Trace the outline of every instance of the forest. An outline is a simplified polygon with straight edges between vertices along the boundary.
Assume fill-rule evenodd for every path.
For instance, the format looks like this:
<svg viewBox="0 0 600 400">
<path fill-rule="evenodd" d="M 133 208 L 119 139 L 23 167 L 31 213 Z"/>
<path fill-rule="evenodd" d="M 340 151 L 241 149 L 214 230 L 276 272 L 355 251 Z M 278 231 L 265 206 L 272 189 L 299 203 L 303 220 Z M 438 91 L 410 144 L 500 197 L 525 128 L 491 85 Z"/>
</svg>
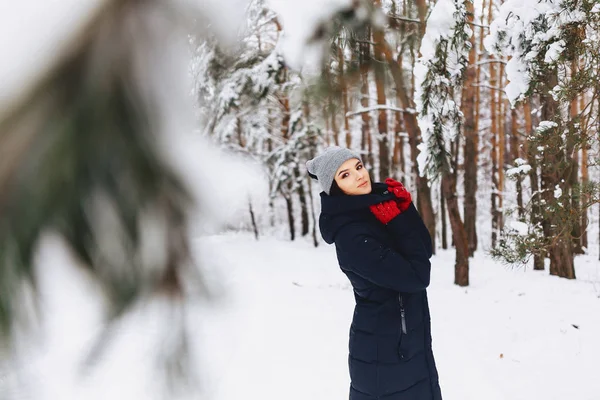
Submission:
<svg viewBox="0 0 600 400">
<path fill-rule="evenodd" d="M 479 250 L 514 266 L 532 260 L 534 269 L 545 269 L 544 259 L 549 259 L 549 274 L 575 279 L 574 258 L 599 242 L 599 147 L 598 94 L 600 6 L 592 1 L 449 1 L 386 1 L 360 2 L 338 12 L 328 23 L 316 28 L 316 34 L 327 35 L 327 46 L 301 61 L 285 56 L 286 36 L 284 23 L 267 2 L 257 0 L 248 5 L 248 25 L 239 44 L 225 53 L 211 40 L 193 44 L 196 55 L 193 67 L 200 110 L 208 122 L 204 131 L 218 143 L 261 163 L 268 170 L 271 224 L 287 224 L 290 240 L 311 235 L 317 246 L 318 191 L 305 172 L 304 163 L 322 148 L 334 144 L 360 150 L 375 181 L 394 176 L 410 188 L 436 246 L 456 249 L 455 284 L 468 285 L 469 258 Z M 260 233 L 250 201 L 247 227 Z M 286 214 L 276 213 L 277 204 L 285 204 Z"/>
<path fill-rule="evenodd" d="M 27 0 L 0 5 L 0 286 L 0 399 L 91 399 L 347 399 L 349 335 L 357 291 L 341 270 L 335 247 L 326 245 L 319 228 L 321 186 L 308 175 L 306 162 L 333 144 L 359 152 L 373 182 L 393 178 L 405 184 L 423 221 L 418 236 L 431 235 L 433 255 L 423 250 L 420 272 L 427 271 L 417 306 L 431 307 L 417 316 L 403 300 L 403 288 L 391 292 L 400 337 L 428 324 L 427 346 L 434 350 L 444 399 L 598 399 L 597 358 L 600 346 L 600 108 L 600 4 L 597 0 L 64 0 L 43 2 Z M 404 357 L 391 341 L 390 358 Z"/>
</svg>

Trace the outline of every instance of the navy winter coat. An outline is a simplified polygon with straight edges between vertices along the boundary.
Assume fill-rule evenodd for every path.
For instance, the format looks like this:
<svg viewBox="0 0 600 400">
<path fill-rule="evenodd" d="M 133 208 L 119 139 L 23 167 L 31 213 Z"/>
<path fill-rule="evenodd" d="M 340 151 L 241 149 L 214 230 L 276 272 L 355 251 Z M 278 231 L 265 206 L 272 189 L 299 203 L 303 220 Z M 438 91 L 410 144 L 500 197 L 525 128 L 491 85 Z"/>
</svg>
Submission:
<svg viewBox="0 0 600 400">
<path fill-rule="evenodd" d="M 385 225 L 379 222 L 369 210 L 370 205 L 395 198 L 384 183 L 374 183 L 372 193 L 358 196 L 331 196 L 321 193 L 322 210 L 319 223 L 322 236 L 328 244 L 334 243 L 340 267 L 352 283 L 356 303 L 349 339 L 350 400 L 442 400 L 431 344 L 430 317 L 426 289 L 430 281 L 430 258 L 432 253 L 430 236 L 414 205 Z"/>
</svg>

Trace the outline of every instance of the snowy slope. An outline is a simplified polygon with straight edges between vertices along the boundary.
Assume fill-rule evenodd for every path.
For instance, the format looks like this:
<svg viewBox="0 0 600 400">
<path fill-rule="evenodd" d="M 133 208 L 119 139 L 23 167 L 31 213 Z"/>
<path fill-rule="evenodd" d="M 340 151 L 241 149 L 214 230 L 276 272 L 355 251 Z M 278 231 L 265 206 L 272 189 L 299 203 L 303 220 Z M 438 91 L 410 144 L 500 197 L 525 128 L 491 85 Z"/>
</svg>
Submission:
<svg viewBox="0 0 600 400">
<path fill-rule="evenodd" d="M 249 235 L 240 233 L 205 237 L 196 241 L 199 257 L 211 263 L 210 279 L 218 283 L 217 300 L 210 306 L 191 306 L 188 318 L 194 343 L 198 348 L 204 398 L 219 400 L 259 399 L 264 400 L 326 400 L 346 398 L 349 382 L 347 370 L 347 335 L 353 309 L 352 290 L 336 263 L 333 248 L 325 245 L 315 249 L 307 242 L 292 243 L 266 236 L 257 242 Z M 548 399 L 600 400 L 600 382 L 597 378 L 597 358 L 600 353 L 600 266 L 594 255 L 577 259 L 578 281 L 568 281 L 548 276 L 546 272 L 505 268 L 480 255 L 472 263 L 471 286 L 465 289 L 453 285 L 453 252 L 447 251 L 434 256 L 432 282 L 429 290 L 434 347 L 445 400 Z M 67 254 L 42 249 L 41 256 L 52 261 L 52 275 L 43 284 L 48 299 L 44 304 L 54 312 L 46 321 L 44 345 L 29 349 L 21 370 L 26 380 L 19 385 L 13 373 L 0 377 L 0 398 L 11 393 L 14 399 L 163 399 L 155 376 L 149 373 L 153 360 L 150 356 L 161 339 L 159 332 L 166 326 L 156 319 L 161 306 L 147 307 L 118 327 L 114 342 L 93 374 L 85 379 L 77 375 L 77 363 L 99 327 L 98 312 L 100 305 L 89 300 L 90 288 L 83 277 L 69 270 Z"/>
</svg>

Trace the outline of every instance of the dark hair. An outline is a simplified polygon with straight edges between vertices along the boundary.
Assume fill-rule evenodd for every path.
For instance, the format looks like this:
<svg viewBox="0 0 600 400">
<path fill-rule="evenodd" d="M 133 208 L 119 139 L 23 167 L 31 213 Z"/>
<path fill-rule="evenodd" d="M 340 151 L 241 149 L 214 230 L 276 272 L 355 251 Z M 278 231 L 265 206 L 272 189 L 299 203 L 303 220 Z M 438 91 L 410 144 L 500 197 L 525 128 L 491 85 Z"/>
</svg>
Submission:
<svg viewBox="0 0 600 400">
<path fill-rule="evenodd" d="M 332 183 L 329 193 L 330 196 L 335 196 L 346 195 L 338 185 L 336 181 L 334 180 Z"/>
<path fill-rule="evenodd" d="M 330 196 L 334 196 L 345 195 L 345 194 L 338 185 L 335 179 L 332 183 L 329 193 Z M 307 171 L 308 175 L 313 179 L 317 181 L 319 181 L 318 180 L 317 176 Z"/>
</svg>

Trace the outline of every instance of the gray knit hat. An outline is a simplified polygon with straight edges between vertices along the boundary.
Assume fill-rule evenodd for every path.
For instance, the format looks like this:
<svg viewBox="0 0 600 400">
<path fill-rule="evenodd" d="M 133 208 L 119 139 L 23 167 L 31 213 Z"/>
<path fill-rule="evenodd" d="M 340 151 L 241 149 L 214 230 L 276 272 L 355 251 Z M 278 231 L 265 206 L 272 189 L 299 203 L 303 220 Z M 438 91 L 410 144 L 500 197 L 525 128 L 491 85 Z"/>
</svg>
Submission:
<svg viewBox="0 0 600 400">
<path fill-rule="evenodd" d="M 347 160 L 355 158 L 363 162 L 359 154 L 351 150 L 337 146 L 329 146 L 323 152 L 311 160 L 307 161 L 306 165 L 308 172 L 312 177 L 317 179 L 324 192 L 329 195 L 336 171 Z"/>
</svg>

